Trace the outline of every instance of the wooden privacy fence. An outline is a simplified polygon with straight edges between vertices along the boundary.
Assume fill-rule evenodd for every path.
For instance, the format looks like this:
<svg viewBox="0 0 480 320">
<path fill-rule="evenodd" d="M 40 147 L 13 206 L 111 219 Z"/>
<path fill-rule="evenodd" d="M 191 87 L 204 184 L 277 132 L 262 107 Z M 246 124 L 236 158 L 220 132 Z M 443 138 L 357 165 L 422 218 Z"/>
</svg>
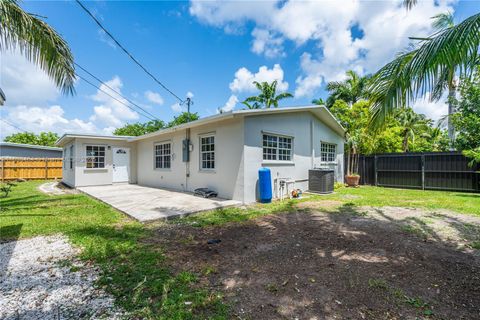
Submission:
<svg viewBox="0 0 480 320">
<path fill-rule="evenodd" d="M 480 192 L 480 167 L 478 164 L 472 167 L 468 165 L 469 160 L 458 152 L 432 152 L 430 153 L 403 153 L 381 154 L 364 156 L 360 156 L 359 163 L 360 184 L 375 185 L 379 186 L 403 188 L 411 188 L 427 190 L 448 190 L 457 191 Z"/>
<path fill-rule="evenodd" d="M 58 179 L 62 177 L 62 159 L 58 158 L 0 158 L 0 178 L 2 182 L 11 180 L 20 179 L 32 180 L 39 179 Z"/>
</svg>

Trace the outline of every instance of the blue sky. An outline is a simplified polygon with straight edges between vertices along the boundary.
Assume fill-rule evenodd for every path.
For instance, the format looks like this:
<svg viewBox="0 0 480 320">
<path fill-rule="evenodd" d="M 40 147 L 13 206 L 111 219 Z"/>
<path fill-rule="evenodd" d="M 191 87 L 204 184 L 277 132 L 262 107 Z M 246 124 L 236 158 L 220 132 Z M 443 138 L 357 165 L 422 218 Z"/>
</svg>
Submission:
<svg viewBox="0 0 480 320">
<path fill-rule="evenodd" d="M 215 114 L 220 107 L 226 110 L 242 108 L 240 101 L 255 93 L 250 82 L 254 80 L 279 80 L 279 89 L 293 93 L 295 98 L 283 101 L 282 105 L 308 105 L 313 98 L 326 97 L 325 83 L 334 80 L 341 80 L 346 70 L 353 69 L 363 74 L 372 73 L 408 45 L 408 36 L 423 36 L 432 32 L 429 18 L 438 12 L 453 11 L 458 22 L 479 11 L 480 3 L 476 1 L 422 1 L 410 13 L 400 6 L 400 2 L 374 1 L 303 1 L 299 2 L 249 1 L 154 1 L 140 2 L 118 1 L 87 1 L 83 2 L 107 28 L 158 78 L 179 96 L 184 97 L 191 92 L 194 102 L 193 110 L 204 116 Z M 126 123 L 148 120 L 80 80 L 76 83 L 76 96 L 62 96 L 43 73 L 15 52 L 1 52 L 0 85 L 7 95 L 7 104 L 0 109 L 2 118 L 25 130 L 40 131 L 110 133 L 113 129 Z M 74 1 L 26 1 L 20 4 L 26 11 L 43 16 L 68 42 L 78 63 L 162 120 L 168 121 L 181 110 L 175 99 L 149 78 L 104 34 Z M 436 119 L 446 112 L 443 101 L 432 103 L 421 99 L 413 105 L 418 111 Z M 1 137 L 19 130 L 2 123 Z"/>
</svg>

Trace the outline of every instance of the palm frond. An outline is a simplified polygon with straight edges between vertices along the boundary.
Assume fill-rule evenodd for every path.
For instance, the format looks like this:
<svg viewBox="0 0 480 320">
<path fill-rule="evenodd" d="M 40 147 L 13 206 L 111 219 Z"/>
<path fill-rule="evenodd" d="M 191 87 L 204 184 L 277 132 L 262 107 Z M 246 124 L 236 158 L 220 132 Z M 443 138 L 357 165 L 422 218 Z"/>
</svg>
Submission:
<svg viewBox="0 0 480 320">
<path fill-rule="evenodd" d="M 377 126 L 384 121 L 386 116 L 393 110 L 409 103 L 420 95 L 422 96 L 438 87 L 449 71 L 456 70 L 459 76 L 469 76 L 478 60 L 478 50 L 480 43 L 480 13 L 468 18 L 456 26 L 440 31 L 421 43 L 418 47 L 410 52 L 401 55 L 378 71 L 371 80 L 369 89 L 372 93 L 373 111 L 372 125 Z M 438 92 L 434 96 L 439 97 Z"/>
<path fill-rule="evenodd" d="M 407 10 L 410 10 L 411 9 L 417 4 L 418 0 L 403 0 L 403 6 L 407 8 Z"/>
<path fill-rule="evenodd" d="M 284 98 L 290 98 L 294 96 L 290 93 L 286 92 L 285 93 L 281 93 L 276 96 L 275 99 L 275 100 L 279 101 L 278 100 L 286 99 Z"/>
<path fill-rule="evenodd" d="M 69 47 L 61 36 L 45 22 L 32 15 L 27 13 L 20 8 L 15 0 L 0 0 L 0 51 L 9 50 L 19 48 L 20 52 L 30 61 L 38 65 L 41 69 L 45 71 L 63 93 L 70 94 L 74 94 L 74 85 L 75 77 L 73 61 L 73 56 Z"/>
<path fill-rule="evenodd" d="M 444 13 L 440 13 L 436 15 L 431 18 L 433 20 L 432 25 L 432 27 L 436 30 L 443 30 L 454 26 L 454 19 L 453 14 L 449 11 L 448 11 Z"/>
</svg>

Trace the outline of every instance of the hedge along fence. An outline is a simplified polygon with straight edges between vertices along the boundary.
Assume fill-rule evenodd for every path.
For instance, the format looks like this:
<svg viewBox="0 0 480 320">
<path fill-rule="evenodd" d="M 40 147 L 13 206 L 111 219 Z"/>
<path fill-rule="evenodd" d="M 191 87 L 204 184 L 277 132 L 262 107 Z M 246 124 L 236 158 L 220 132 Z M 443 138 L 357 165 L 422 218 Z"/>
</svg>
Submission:
<svg viewBox="0 0 480 320">
<path fill-rule="evenodd" d="M 375 185 L 380 186 L 402 188 L 408 188 L 428 190 L 443 190 L 475 192 L 480 192 L 480 165 L 468 166 L 469 160 L 458 152 L 430 152 L 428 153 L 403 153 L 381 154 L 366 156 L 360 156 L 359 163 L 360 184 Z"/>
<path fill-rule="evenodd" d="M 58 158 L 0 158 L 0 178 L 2 182 L 17 179 L 35 180 L 42 179 L 60 179 L 62 176 L 62 159 Z"/>
</svg>

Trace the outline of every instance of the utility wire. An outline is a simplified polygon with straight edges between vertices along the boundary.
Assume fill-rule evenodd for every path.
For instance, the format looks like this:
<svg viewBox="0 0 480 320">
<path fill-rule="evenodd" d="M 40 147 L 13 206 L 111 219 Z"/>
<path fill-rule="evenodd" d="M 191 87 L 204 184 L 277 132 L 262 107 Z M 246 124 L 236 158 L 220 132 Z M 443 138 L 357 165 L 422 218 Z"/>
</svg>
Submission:
<svg viewBox="0 0 480 320">
<path fill-rule="evenodd" d="M 121 94 L 121 93 L 114 89 L 110 86 L 94 75 L 85 68 L 79 65 L 78 63 L 74 62 L 74 64 L 78 67 L 97 81 L 123 98 L 127 101 L 132 105 L 143 111 L 146 114 L 156 119 L 156 120 L 160 120 L 160 119 L 137 104 Z"/>
<path fill-rule="evenodd" d="M 101 91 L 108 96 L 122 104 L 131 110 L 135 112 L 137 112 L 146 118 L 150 119 L 151 120 L 158 120 L 136 110 L 121 100 L 113 96 L 106 91 L 91 82 L 78 74 L 79 73 L 75 73 L 76 76 L 84 81 L 93 87 Z"/>
<path fill-rule="evenodd" d="M 140 68 L 165 90 L 181 102 L 184 102 L 181 98 L 168 88 L 150 72 L 123 46 L 119 42 L 101 23 L 82 3 L 80 0 L 75 0 L 79 5 L 94 21 L 110 38 L 114 41 L 117 46 L 121 48 L 124 53 L 128 55 L 130 59 L 136 63 Z"/>
<path fill-rule="evenodd" d="M 27 131 L 23 129 L 8 121 L 4 119 L 0 119 L 1 120 L 10 126 L 18 130 L 26 133 Z"/>
</svg>

